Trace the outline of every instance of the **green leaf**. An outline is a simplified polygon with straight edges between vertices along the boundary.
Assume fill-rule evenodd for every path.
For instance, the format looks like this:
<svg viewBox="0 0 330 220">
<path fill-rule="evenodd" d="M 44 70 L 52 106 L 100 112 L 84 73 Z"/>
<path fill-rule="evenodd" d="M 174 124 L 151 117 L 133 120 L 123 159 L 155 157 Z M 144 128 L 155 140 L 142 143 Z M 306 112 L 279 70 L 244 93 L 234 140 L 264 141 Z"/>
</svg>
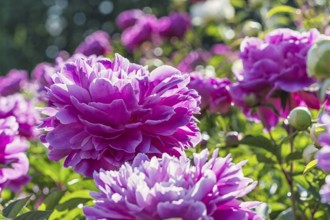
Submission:
<svg viewBox="0 0 330 220">
<path fill-rule="evenodd" d="M 16 220 L 44 220 L 48 218 L 52 212 L 53 211 L 32 211 L 25 213 L 13 219 Z"/>
<path fill-rule="evenodd" d="M 87 190 L 80 190 L 66 195 L 62 197 L 59 203 L 56 207 L 56 209 L 60 211 L 69 210 L 76 208 L 79 204 L 83 204 L 90 200 L 91 200 L 90 192 Z"/>
<path fill-rule="evenodd" d="M 79 204 L 84 204 L 90 200 L 91 199 L 85 198 L 73 198 L 60 204 L 56 207 L 56 210 L 63 211 L 68 210 L 72 210 L 78 207 Z"/>
<path fill-rule="evenodd" d="M 280 96 L 281 106 L 284 111 L 286 108 L 286 106 L 288 102 L 289 98 L 289 94 L 284 92 L 282 92 Z"/>
<path fill-rule="evenodd" d="M 302 152 L 296 151 L 297 152 L 293 152 L 289 154 L 286 158 L 286 162 L 288 162 L 300 159 L 302 158 Z"/>
<path fill-rule="evenodd" d="M 294 219 L 293 212 L 291 208 L 287 208 L 289 209 L 285 210 L 279 214 L 277 218 L 274 220 L 290 220 Z"/>
<path fill-rule="evenodd" d="M 322 83 L 319 93 L 320 100 L 324 101 L 322 100 L 324 100 L 326 95 L 327 95 L 328 90 L 330 87 L 330 79 L 327 79 Z"/>
<path fill-rule="evenodd" d="M 258 162 L 263 163 L 270 164 L 274 164 L 276 163 L 272 158 L 268 157 L 263 154 L 257 154 L 256 157 L 258 161 Z"/>
<path fill-rule="evenodd" d="M 250 145 L 249 146 L 261 148 L 273 154 L 276 154 L 276 148 L 270 140 L 265 137 L 260 135 L 261 136 L 255 136 L 249 135 L 245 137 L 240 141 L 240 144 Z"/>
<path fill-rule="evenodd" d="M 272 202 L 271 204 L 270 202 L 270 207 L 273 212 L 281 211 L 285 209 L 286 207 L 286 205 L 282 203 L 278 202 Z"/>
<path fill-rule="evenodd" d="M 53 210 L 58 203 L 62 197 L 64 195 L 65 191 L 57 191 L 57 190 L 55 191 L 50 193 L 45 199 L 41 205 L 40 204 L 39 210 Z"/>
<path fill-rule="evenodd" d="M 3 212 L 3 216 L 7 217 L 8 218 L 13 218 L 17 216 L 18 214 L 26 204 L 30 198 L 32 196 L 28 196 L 28 197 L 14 201 L 4 208 Z"/>
<path fill-rule="evenodd" d="M 313 160 L 307 164 L 303 172 L 304 175 L 310 170 L 317 165 L 317 160 L 315 160 L 317 159 Z"/>
<path fill-rule="evenodd" d="M 88 202 L 92 200 L 92 198 L 89 193 L 90 193 L 89 190 L 78 190 L 74 192 L 71 192 L 73 193 L 68 192 L 63 196 L 62 197 L 56 206 L 54 211 L 49 218 L 51 220 L 59 220 L 64 218 L 65 216 L 67 219 L 77 219 L 75 218 L 71 218 L 78 215 L 82 215 L 82 209 L 77 206 L 81 204 L 85 204 Z M 69 218 L 69 215 L 73 215 L 71 217 Z"/>
<path fill-rule="evenodd" d="M 281 5 L 283 6 L 278 6 L 273 8 L 267 12 L 267 17 L 269 18 L 277 14 L 282 13 L 296 13 L 297 9 L 289 6 Z"/>
<path fill-rule="evenodd" d="M 300 175 L 299 176 L 295 176 L 294 178 L 294 182 L 295 180 L 297 183 L 297 185 L 299 185 L 304 188 L 307 189 L 309 189 L 311 185 L 310 184 L 306 178 L 304 176 Z"/>
</svg>

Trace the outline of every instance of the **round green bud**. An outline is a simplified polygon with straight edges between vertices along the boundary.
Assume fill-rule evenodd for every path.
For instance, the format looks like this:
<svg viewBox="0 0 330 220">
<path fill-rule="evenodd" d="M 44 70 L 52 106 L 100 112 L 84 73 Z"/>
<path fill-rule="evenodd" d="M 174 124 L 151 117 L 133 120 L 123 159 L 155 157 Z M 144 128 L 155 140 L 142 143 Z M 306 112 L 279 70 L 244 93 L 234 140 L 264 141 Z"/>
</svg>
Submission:
<svg viewBox="0 0 330 220">
<path fill-rule="evenodd" d="M 310 132 L 310 136 L 313 142 L 316 147 L 321 147 L 320 143 L 319 143 L 318 139 L 320 135 L 321 134 L 326 132 L 326 126 L 327 125 L 323 124 L 316 123 L 311 126 Z"/>
<path fill-rule="evenodd" d="M 291 111 L 288 117 L 289 125 L 298 130 L 305 130 L 311 125 L 312 121 L 312 117 L 310 112 L 307 108 L 303 107 L 297 107 L 292 110 Z"/>
<path fill-rule="evenodd" d="M 234 131 L 233 131 L 226 133 L 225 139 L 225 143 L 227 147 L 237 147 L 239 144 L 239 136 L 238 132 Z"/>
<path fill-rule="evenodd" d="M 315 154 L 318 150 L 314 145 L 310 145 L 306 147 L 303 152 L 302 156 L 306 163 L 308 163 L 314 159 Z"/>
<path fill-rule="evenodd" d="M 249 36 L 257 36 L 259 32 L 260 32 L 262 27 L 260 23 L 253 21 L 246 21 L 243 26 L 242 31 L 244 35 Z"/>
<path fill-rule="evenodd" d="M 319 80 L 323 80 L 327 78 L 330 78 L 330 38 L 320 38 L 309 50 L 307 56 L 307 71 L 309 76 L 315 78 Z"/>
<path fill-rule="evenodd" d="M 248 107 L 255 107 L 259 104 L 259 100 L 255 94 L 253 93 L 252 93 L 245 95 L 244 98 L 245 105 Z"/>
</svg>

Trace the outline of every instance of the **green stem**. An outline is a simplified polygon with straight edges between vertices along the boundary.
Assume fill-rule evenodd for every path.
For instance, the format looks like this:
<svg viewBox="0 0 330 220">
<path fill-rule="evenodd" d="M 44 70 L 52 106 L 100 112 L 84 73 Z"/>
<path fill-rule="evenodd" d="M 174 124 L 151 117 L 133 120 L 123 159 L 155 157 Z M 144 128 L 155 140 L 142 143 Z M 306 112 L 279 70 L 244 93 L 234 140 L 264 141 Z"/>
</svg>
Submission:
<svg viewBox="0 0 330 220">
<path fill-rule="evenodd" d="M 277 145 L 275 139 L 274 139 L 270 130 L 268 130 L 268 135 L 269 133 L 270 138 L 274 145 L 279 147 L 279 155 L 276 156 L 278 162 L 280 166 L 281 170 L 284 175 L 287 182 L 289 186 L 290 192 L 290 198 L 292 207 L 293 215 L 293 220 L 298 220 L 296 200 L 294 190 L 293 174 L 294 166 L 293 161 L 290 161 L 290 168 L 289 172 L 286 171 L 283 166 L 283 162 L 281 154 L 281 149 L 283 142 L 281 142 L 281 145 Z M 293 143 L 295 136 L 295 132 L 293 132 L 291 127 L 290 126 L 288 135 L 290 138 L 289 137 L 290 147 L 290 153 L 293 153 L 294 149 Z M 259 108 L 256 108 L 256 112 L 257 112 L 263 125 L 267 124 L 264 117 L 261 113 Z M 289 107 L 290 105 L 291 104 L 289 100 Z"/>
<path fill-rule="evenodd" d="M 298 220 L 297 211 L 296 196 L 295 198 L 294 183 L 293 175 L 294 167 L 294 160 L 290 161 L 290 170 L 289 174 L 290 178 L 290 181 L 288 181 L 290 189 L 290 193 L 291 193 L 290 197 L 292 205 L 293 217 L 294 220 Z M 294 132 L 291 126 L 290 125 L 288 135 L 290 136 L 289 140 L 290 146 L 290 153 L 293 153 L 294 151 L 294 143 L 295 135 L 293 135 Z M 291 104 L 291 99 L 289 98 L 288 102 L 290 111 L 292 109 Z"/>
</svg>

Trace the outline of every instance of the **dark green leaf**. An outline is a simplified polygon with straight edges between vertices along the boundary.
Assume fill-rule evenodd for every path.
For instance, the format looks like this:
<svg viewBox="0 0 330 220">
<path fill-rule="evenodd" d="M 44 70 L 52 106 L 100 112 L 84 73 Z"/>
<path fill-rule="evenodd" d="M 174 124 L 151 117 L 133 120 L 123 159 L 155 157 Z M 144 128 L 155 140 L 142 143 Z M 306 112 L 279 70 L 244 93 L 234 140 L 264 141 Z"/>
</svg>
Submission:
<svg viewBox="0 0 330 220">
<path fill-rule="evenodd" d="M 322 84 L 319 92 L 320 101 L 321 100 L 323 101 L 325 98 L 328 90 L 330 86 L 330 79 L 326 79 Z"/>
<path fill-rule="evenodd" d="M 265 137 L 260 135 L 261 136 L 255 136 L 249 135 L 245 137 L 240 141 L 240 144 L 250 145 L 249 146 L 261 148 L 273 154 L 276 154 L 276 146 L 274 146 L 270 140 Z"/>
<path fill-rule="evenodd" d="M 39 210 L 53 210 L 58 203 L 60 199 L 61 199 L 65 192 L 66 191 L 53 191 L 55 192 L 51 192 L 45 199 L 39 208 Z"/>
<path fill-rule="evenodd" d="M 288 209 L 281 212 L 275 220 L 290 220 L 294 219 L 293 217 L 293 213 L 291 208 L 288 208 Z"/>
<path fill-rule="evenodd" d="M 286 93 L 284 93 L 280 95 L 281 107 L 284 111 L 286 108 L 287 103 L 288 101 L 289 95 Z"/>
<path fill-rule="evenodd" d="M 90 192 L 87 190 L 82 190 L 71 193 L 69 193 L 62 197 L 59 203 L 56 207 L 57 210 L 61 211 L 66 210 L 70 210 L 76 208 L 79 204 L 83 204 L 90 200 L 91 200 Z"/>
<path fill-rule="evenodd" d="M 32 211 L 25 213 L 13 219 L 16 220 L 44 220 L 48 218 L 52 212 L 53 211 Z"/>
<path fill-rule="evenodd" d="M 56 205 L 56 209 L 60 211 L 69 210 L 71 210 L 77 208 L 79 204 L 83 204 L 90 200 L 91 199 L 83 198 L 74 198 L 72 199 L 71 199 L 58 205 L 57 207 Z"/>
<path fill-rule="evenodd" d="M 256 155 L 258 162 L 263 163 L 270 164 L 274 164 L 276 163 L 272 158 L 268 157 L 263 154 L 258 154 Z"/>
<path fill-rule="evenodd" d="M 14 201 L 4 208 L 3 212 L 3 216 L 7 217 L 8 218 L 13 218 L 17 216 L 18 214 L 26 204 L 30 198 L 30 196 L 28 197 Z"/>
<path fill-rule="evenodd" d="M 288 162 L 300 159 L 302 158 L 302 152 L 296 151 L 298 152 L 293 152 L 289 154 L 286 158 L 287 163 Z"/>
</svg>

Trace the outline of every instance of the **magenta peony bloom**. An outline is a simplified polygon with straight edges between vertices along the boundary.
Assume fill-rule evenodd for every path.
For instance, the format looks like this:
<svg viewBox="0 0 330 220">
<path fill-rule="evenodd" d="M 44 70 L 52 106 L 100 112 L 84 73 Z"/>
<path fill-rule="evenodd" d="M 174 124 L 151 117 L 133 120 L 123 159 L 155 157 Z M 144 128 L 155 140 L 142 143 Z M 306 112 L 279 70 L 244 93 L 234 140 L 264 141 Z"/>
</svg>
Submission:
<svg viewBox="0 0 330 220">
<path fill-rule="evenodd" d="M 330 203 L 330 175 L 328 175 L 325 180 L 326 181 L 325 185 L 322 186 L 320 191 L 321 201 L 323 203 Z"/>
<path fill-rule="evenodd" d="M 116 24 L 122 29 L 125 29 L 134 25 L 141 17 L 145 16 L 144 12 L 138 9 L 131 9 L 133 10 L 129 10 L 121 12 L 118 16 L 116 20 Z"/>
<path fill-rule="evenodd" d="M 321 114 L 318 119 L 318 123 L 325 126 L 326 128 L 326 130 L 320 134 L 319 133 L 318 140 L 321 146 L 329 146 L 329 150 L 330 148 L 330 112 L 324 112 L 326 113 Z M 329 161 L 330 163 L 330 160 Z M 330 172 L 330 169 L 329 170 Z"/>
<path fill-rule="evenodd" d="M 86 58 L 86 56 L 82 54 L 75 54 L 71 57 L 67 57 L 68 53 L 67 55 L 65 51 L 63 51 L 56 57 L 54 65 L 46 62 L 40 63 L 36 66 L 32 72 L 33 79 L 34 79 L 38 87 L 39 99 L 43 100 L 44 102 L 45 98 L 45 94 L 48 88 L 54 83 L 52 79 L 52 75 L 59 71 L 66 63 L 67 62 L 71 62 L 81 57 Z"/>
<path fill-rule="evenodd" d="M 32 75 L 39 87 L 38 92 L 41 93 L 45 93 L 46 91 L 46 87 L 53 83 L 52 82 L 51 75 L 55 73 L 56 71 L 56 70 L 52 64 L 45 62 L 41 63 L 39 63 L 34 69 L 32 72 Z"/>
<path fill-rule="evenodd" d="M 9 71 L 6 76 L 0 76 L 0 96 L 5 96 L 13 94 L 21 91 L 24 85 L 27 84 L 28 80 L 28 73 L 24 70 L 19 70 L 13 69 Z"/>
<path fill-rule="evenodd" d="M 243 197 L 256 187 L 257 182 L 243 176 L 242 167 L 246 161 L 237 164 L 233 164 L 229 154 L 226 158 L 218 158 L 218 150 L 214 151 L 210 160 L 207 148 L 198 154 L 194 154 L 194 165 L 191 165 L 191 161 L 185 156 L 178 158 L 163 154 L 161 160 L 153 156 L 150 160 L 145 154 L 138 154 L 131 165 L 127 163 L 122 166 L 118 171 L 107 171 L 101 170 L 100 173 L 94 173 L 94 179 L 100 192 L 92 192 L 91 194 L 95 199 L 95 207 L 85 207 L 84 212 L 88 220 L 105 219 L 128 219 L 141 220 L 148 219 L 152 220 L 176 218 L 193 220 L 202 219 L 229 220 L 233 219 L 248 220 L 253 220 L 262 219 L 249 209 L 257 206 L 260 202 L 241 202 L 239 198 Z"/>
<path fill-rule="evenodd" d="M 330 146 L 324 146 L 319 152 L 318 151 L 316 155 L 317 163 L 318 167 L 319 167 L 324 170 L 328 172 L 330 172 Z"/>
<path fill-rule="evenodd" d="M 266 130 L 270 130 L 275 127 L 278 123 L 280 119 L 285 119 L 289 114 L 290 110 L 298 106 L 300 106 L 304 103 L 299 97 L 294 94 L 288 94 L 287 100 L 290 100 L 290 106 L 287 104 L 283 110 L 282 106 L 281 99 L 277 97 L 271 97 L 267 99 L 262 99 L 254 95 L 254 93 L 250 93 L 243 89 L 239 87 L 235 86 L 230 86 L 230 93 L 232 97 L 234 104 L 241 107 L 244 113 L 249 120 L 257 122 L 262 123 Z M 258 111 L 253 110 L 257 106 Z M 278 112 L 273 112 L 275 108 Z"/>
<path fill-rule="evenodd" d="M 134 25 L 126 29 L 122 34 L 121 40 L 123 44 L 128 50 L 132 52 L 136 50 L 142 43 L 152 40 L 153 38 L 154 33 L 157 33 L 157 18 L 153 15 L 146 15 L 142 17 L 134 24 Z"/>
<path fill-rule="evenodd" d="M 65 167 L 71 166 L 78 172 L 88 176 L 92 175 L 95 170 L 104 169 L 115 169 L 121 166 L 125 161 L 130 161 L 140 152 L 150 155 L 160 155 L 165 152 L 179 157 L 183 149 L 194 146 L 200 141 L 200 134 L 193 114 L 198 114 L 200 98 L 196 91 L 188 89 L 189 75 L 180 73 L 177 69 L 167 66 L 160 67 L 149 73 L 146 68 L 136 64 L 132 64 L 126 59 L 117 54 L 114 60 L 93 57 L 87 58 L 80 57 L 74 61 L 65 63 L 61 70 L 52 76 L 54 83 L 50 87 L 47 95 L 49 106 L 44 113 L 48 115 L 41 127 L 49 132 L 40 138 L 49 145 L 49 158 L 56 161 L 65 157 Z"/>
<path fill-rule="evenodd" d="M 24 152 L 28 147 L 28 143 L 18 136 L 18 130 L 19 126 L 16 121 L 15 117 L 11 116 L 9 117 L 0 119 L 0 182 L 0 192 L 7 187 L 11 188 L 12 191 L 18 192 L 22 186 L 26 184 L 29 180 L 29 177 L 27 175 L 29 164 L 28 160 Z"/>
<path fill-rule="evenodd" d="M 212 46 L 211 51 L 212 53 L 216 55 L 220 55 L 224 56 L 230 53 L 232 53 L 231 49 L 230 48 L 230 47 L 225 44 L 216 44 Z"/>
<path fill-rule="evenodd" d="M 306 59 L 308 50 L 320 35 L 317 30 L 314 29 L 306 33 L 301 33 L 288 29 L 278 29 L 267 34 L 264 41 L 257 38 L 246 38 L 241 45 L 241 57 L 243 64 L 243 72 L 236 74 L 237 82 L 232 84 L 230 89 L 234 103 L 243 108 L 250 118 L 259 119 L 255 115 L 251 115 L 251 107 L 273 105 L 278 111 L 280 115 L 276 115 L 271 109 L 266 110 L 268 114 L 263 114 L 263 118 L 272 118 L 272 122 L 265 121 L 263 124 L 268 130 L 276 125 L 280 118 L 285 118 L 290 110 L 299 105 L 316 107 L 320 105 L 312 105 L 310 101 L 313 99 L 313 95 L 304 91 L 308 86 L 315 82 L 312 78 L 308 77 L 306 69 Z M 286 109 L 282 109 L 281 100 L 286 95 L 287 104 Z"/>
<path fill-rule="evenodd" d="M 241 87 L 248 88 L 254 87 L 255 92 L 260 89 L 260 95 L 264 97 L 267 95 L 272 95 L 273 91 L 280 90 L 290 92 L 295 92 L 300 91 L 314 82 L 312 78 L 308 77 L 306 69 L 306 57 L 309 49 L 320 35 L 318 31 L 314 29 L 306 33 L 301 33 L 288 29 L 278 29 L 268 33 L 263 41 L 257 38 L 246 38 L 241 45 L 241 56 L 243 63 L 244 69 L 242 73 L 239 77 L 239 84 Z"/>
<path fill-rule="evenodd" d="M 226 113 L 229 111 L 231 104 L 231 96 L 229 90 L 230 81 L 226 78 L 222 79 L 213 77 L 206 77 L 201 73 L 197 72 L 193 72 L 191 75 L 191 80 L 187 87 L 194 89 L 198 92 L 201 97 L 201 109 L 208 109 L 210 112 L 215 113 L 219 112 L 220 113 Z"/>
<path fill-rule="evenodd" d="M 319 116 L 318 123 L 323 126 L 324 125 L 326 129 L 318 135 L 318 142 L 322 147 L 322 149 L 316 154 L 317 164 L 320 168 L 328 172 L 330 172 L 330 112 L 325 112 Z"/>
<path fill-rule="evenodd" d="M 184 13 L 173 13 L 169 15 L 171 16 L 166 16 L 159 19 L 158 22 L 159 27 L 158 32 L 159 33 L 161 37 L 168 38 L 176 37 L 179 38 L 183 38 L 185 34 L 189 29 L 191 27 L 190 18 L 188 14 Z"/>
<path fill-rule="evenodd" d="M 19 126 L 18 130 L 20 136 L 30 139 L 35 138 L 38 133 L 36 126 L 39 121 L 39 113 L 35 110 L 33 101 L 26 101 L 21 94 L 18 93 L 16 94 L 5 97 L 0 97 L 0 119 L 6 118 L 10 116 L 14 116 Z"/>
<path fill-rule="evenodd" d="M 199 65 L 205 66 L 205 65 L 211 57 L 211 54 L 205 51 L 199 49 L 189 53 L 178 65 L 177 68 L 181 71 L 185 73 L 189 73 L 195 71 L 195 68 Z"/>
<path fill-rule="evenodd" d="M 100 55 L 105 55 L 110 52 L 112 51 L 112 47 L 110 43 L 110 37 L 106 32 L 102 31 L 97 31 L 86 37 L 86 38 L 77 48 L 74 53 L 80 53 L 86 56 L 95 55 L 99 56 Z"/>
<path fill-rule="evenodd" d="M 319 139 L 317 141 L 313 140 L 313 142 L 317 142 L 317 144 L 323 147 L 316 153 L 317 165 L 320 168 L 325 171 L 330 172 L 330 112 L 326 112 L 322 114 L 321 114 L 318 119 L 318 124 L 315 125 L 320 127 L 321 128 L 325 128 L 325 130 L 322 129 L 319 133 L 313 130 L 313 134 L 312 138 L 317 139 Z M 322 203 L 330 203 L 330 176 L 329 174 L 326 178 L 326 183 L 322 187 L 320 191 L 321 199 Z"/>
</svg>

